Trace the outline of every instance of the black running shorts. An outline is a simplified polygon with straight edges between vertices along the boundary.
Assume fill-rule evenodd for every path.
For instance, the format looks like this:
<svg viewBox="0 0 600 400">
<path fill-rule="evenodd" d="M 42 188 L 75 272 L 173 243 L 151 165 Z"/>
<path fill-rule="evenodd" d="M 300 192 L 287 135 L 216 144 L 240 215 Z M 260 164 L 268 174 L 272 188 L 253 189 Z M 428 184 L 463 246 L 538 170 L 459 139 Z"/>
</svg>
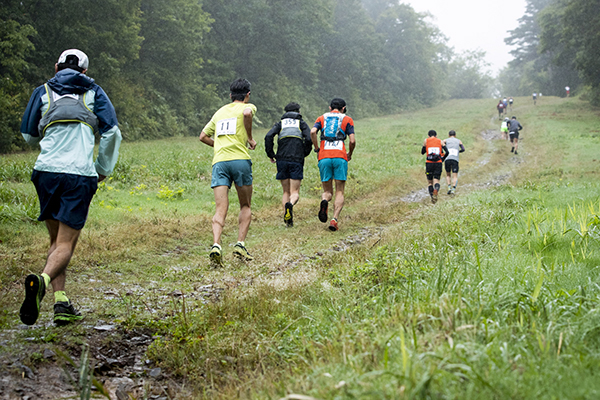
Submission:
<svg viewBox="0 0 600 400">
<path fill-rule="evenodd" d="M 447 172 L 458 173 L 459 171 L 459 162 L 456 160 L 451 159 L 447 159 L 445 162 L 445 171 Z"/>
<path fill-rule="evenodd" d="M 429 180 L 438 179 L 439 181 L 442 171 L 442 163 L 440 162 L 438 163 L 426 163 L 426 171 L 427 179 Z"/>
</svg>

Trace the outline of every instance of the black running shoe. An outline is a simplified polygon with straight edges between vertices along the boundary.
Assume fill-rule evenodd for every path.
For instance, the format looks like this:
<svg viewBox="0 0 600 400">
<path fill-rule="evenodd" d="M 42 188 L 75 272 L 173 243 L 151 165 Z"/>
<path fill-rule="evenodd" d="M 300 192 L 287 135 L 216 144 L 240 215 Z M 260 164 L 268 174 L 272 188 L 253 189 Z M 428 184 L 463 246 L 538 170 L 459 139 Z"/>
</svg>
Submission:
<svg viewBox="0 0 600 400">
<path fill-rule="evenodd" d="M 57 301 L 54 305 L 54 323 L 59 326 L 69 325 L 72 322 L 78 321 L 83 319 L 80 312 L 76 310 L 71 303 L 71 300 L 67 301 Z"/>
<path fill-rule="evenodd" d="M 514 147 L 511 148 L 511 153 L 514 152 Z"/>
<path fill-rule="evenodd" d="M 76 310 L 69 300 L 66 302 L 60 301 L 54 304 L 54 323 L 59 326 L 63 326 L 76 321 L 83 319 L 83 317 L 80 312 Z"/>
<path fill-rule="evenodd" d="M 44 278 L 40 275 L 30 274 L 25 278 L 25 299 L 20 310 L 20 318 L 23 323 L 27 325 L 33 325 L 37 321 L 39 314 L 40 304 L 45 294 L 46 287 Z"/>
<path fill-rule="evenodd" d="M 328 201 L 326 200 L 322 200 L 320 204 L 320 209 L 318 215 L 319 220 L 324 223 L 327 222 L 328 216 L 327 218 L 328 205 Z"/>
<path fill-rule="evenodd" d="M 519 153 L 516 151 L 514 151 L 514 154 L 517 155 Z"/>
<path fill-rule="evenodd" d="M 287 202 L 285 205 L 284 221 L 288 227 L 293 227 L 293 205 L 291 202 Z"/>
</svg>

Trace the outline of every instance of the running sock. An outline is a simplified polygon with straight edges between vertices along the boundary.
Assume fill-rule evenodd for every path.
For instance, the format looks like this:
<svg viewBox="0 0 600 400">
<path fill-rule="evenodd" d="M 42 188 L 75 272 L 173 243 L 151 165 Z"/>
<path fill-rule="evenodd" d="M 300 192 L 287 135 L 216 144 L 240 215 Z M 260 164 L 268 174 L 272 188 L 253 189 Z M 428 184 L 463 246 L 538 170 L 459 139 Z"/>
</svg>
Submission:
<svg viewBox="0 0 600 400">
<path fill-rule="evenodd" d="M 245 242 L 243 241 L 238 241 L 237 244 L 242 245 L 240 246 L 245 247 Z"/>
<path fill-rule="evenodd" d="M 43 278 L 45 282 L 45 286 L 48 287 L 51 281 L 51 279 L 49 275 L 45 273 L 42 273 L 41 275 Z"/>
<path fill-rule="evenodd" d="M 54 292 L 55 302 L 69 302 L 69 300 L 67 296 L 66 295 L 65 291 L 56 291 Z"/>
<path fill-rule="evenodd" d="M 214 243 L 212 247 L 216 247 L 215 246 L 219 249 L 221 250 L 221 246 L 217 243 Z"/>
<path fill-rule="evenodd" d="M 439 191 L 440 187 L 440 184 L 435 184 L 434 186 L 434 190 L 435 190 Z"/>
<path fill-rule="evenodd" d="M 428 190 L 430 195 L 433 195 L 433 190 L 434 190 L 432 185 L 430 185 L 429 187 L 428 185 Z"/>
</svg>

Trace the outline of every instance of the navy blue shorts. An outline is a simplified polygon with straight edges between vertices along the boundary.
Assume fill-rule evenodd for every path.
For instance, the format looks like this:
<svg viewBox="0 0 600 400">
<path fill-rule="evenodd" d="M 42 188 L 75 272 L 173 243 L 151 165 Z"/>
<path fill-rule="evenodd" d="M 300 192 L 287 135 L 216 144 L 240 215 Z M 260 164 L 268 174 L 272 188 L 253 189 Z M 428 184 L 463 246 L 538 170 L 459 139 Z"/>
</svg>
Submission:
<svg viewBox="0 0 600 400">
<path fill-rule="evenodd" d="M 279 180 L 291 179 L 294 180 L 303 180 L 303 164 L 298 162 L 290 161 L 280 161 L 278 160 L 276 164 L 277 166 L 277 172 L 276 179 Z"/>
<path fill-rule="evenodd" d="M 39 221 L 52 220 L 56 220 L 61 222 L 76 230 L 81 230 L 84 226 L 87 219 L 90 203 L 97 189 L 98 181 L 98 177 L 91 177 L 62 173 L 55 173 L 38 171 L 34 170 L 31 179 L 36 189 L 40 204 L 40 212 Z"/>
</svg>

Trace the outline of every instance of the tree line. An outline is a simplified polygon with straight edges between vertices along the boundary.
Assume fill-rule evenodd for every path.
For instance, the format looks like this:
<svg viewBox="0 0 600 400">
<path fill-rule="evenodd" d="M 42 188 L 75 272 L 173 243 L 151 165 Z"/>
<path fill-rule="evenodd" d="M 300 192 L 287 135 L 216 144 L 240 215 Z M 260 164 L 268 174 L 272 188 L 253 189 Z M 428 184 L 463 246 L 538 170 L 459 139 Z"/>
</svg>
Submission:
<svg viewBox="0 0 600 400">
<path fill-rule="evenodd" d="M 542 92 L 549 95 L 565 96 L 567 86 L 574 92 L 584 93 L 593 104 L 600 105 L 600 27 L 600 0 L 527 0 L 526 12 L 519 20 L 519 26 L 511 31 L 505 42 L 516 47 L 511 52 L 513 59 L 499 76 L 502 87 L 502 92 L 513 95 L 529 95 L 535 92 Z"/>
<path fill-rule="evenodd" d="M 20 118 L 33 88 L 52 77 L 57 56 L 67 48 L 79 48 L 90 57 L 89 75 L 106 90 L 115 106 L 125 139 L 134 140 L 198 134 L 216 108 L 228 101 L 228 85 L 234 78 L 243 77 L 252 82 L 252 100 L 259 108 L 258 123 L 266 126 L 279 117 L 285 104 L 292 100 L 301 103 L 303 114 L 311 118 L 321 113 L 333 96 L 344 97 L 354 117 L 392 113 L 402 109 L 427 106 L 451 97 L 483 97 L 491 94 L 492 79 L 487 72 L 482 52 L 455 53 L 439 30 L 408 5 L 386 0 L 228 0 L 99 0 L 84 2 L 69 0 L 5 0 L 0 14 L 0 153 L 26 148 L 19 134 Z"/>
</svg>

